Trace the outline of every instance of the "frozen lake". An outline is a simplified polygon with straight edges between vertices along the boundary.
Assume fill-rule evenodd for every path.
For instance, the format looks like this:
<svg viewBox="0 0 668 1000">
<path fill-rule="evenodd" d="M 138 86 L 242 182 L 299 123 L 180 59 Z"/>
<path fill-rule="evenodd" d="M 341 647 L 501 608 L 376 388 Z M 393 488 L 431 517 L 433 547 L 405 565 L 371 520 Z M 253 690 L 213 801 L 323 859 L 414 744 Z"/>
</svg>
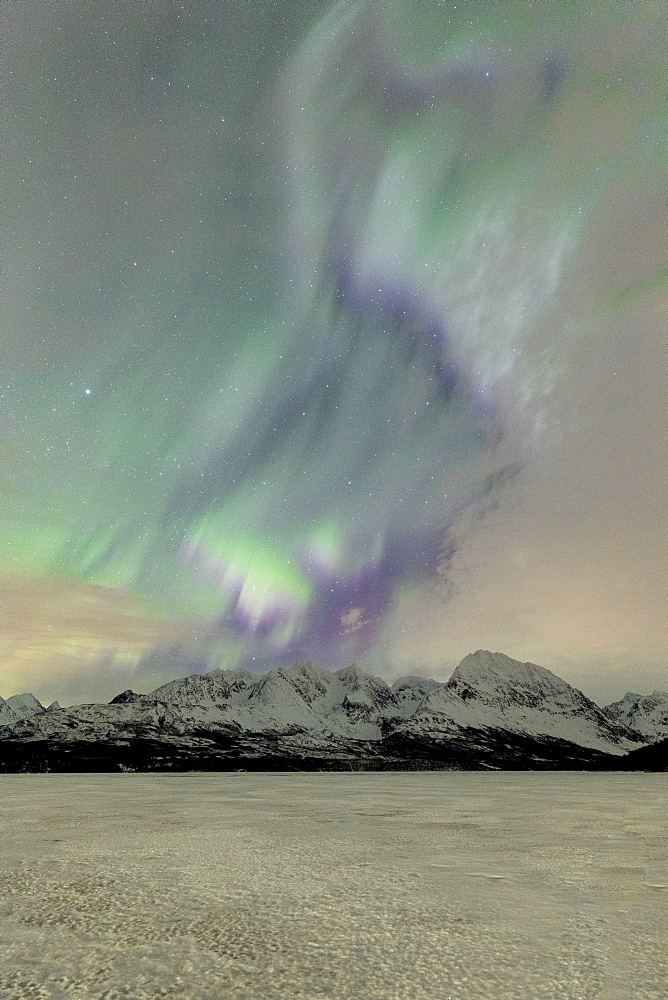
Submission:
<svg viewBox="0 0 668 1000">
<path fill-rule="evenodd" d="M 385 773 L 10 775 L 0 777 L 0 1000 L 155 1000 L 162 997 L 184 1000 L 523 1000 L 661 1000 L 667 983 L 668 875 L 666 868 L 667 781 L 662 774 L 397 772 Z"/>
</svg>

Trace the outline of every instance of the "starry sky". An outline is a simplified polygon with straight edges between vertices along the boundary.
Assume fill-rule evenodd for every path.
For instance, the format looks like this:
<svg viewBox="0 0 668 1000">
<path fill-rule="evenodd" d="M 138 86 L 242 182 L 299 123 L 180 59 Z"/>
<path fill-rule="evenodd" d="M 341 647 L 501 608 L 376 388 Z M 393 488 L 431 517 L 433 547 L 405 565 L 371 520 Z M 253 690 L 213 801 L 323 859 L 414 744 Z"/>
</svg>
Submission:
<svg viewBox="0 0 668 1000">
<path fill-rule="evenodd" d="M 141 692 L 187 672 L 243 666 L 255 671 L 309 657 L 335 669 L 353 661 L 389 680 L 409 672 L 445 679 L 464 655 L 480 646 L 547 666 L 600 702 L 666 685 L 665 215 L 663 5 L 623 0 L 590 3 L 385 0 L 71 1 L 15 0 L 3 6 L 4 276 L 0 341 L 0 694 L 25 691 L 64 703 L 108 699 L 128 685 Z"/>
</svg>

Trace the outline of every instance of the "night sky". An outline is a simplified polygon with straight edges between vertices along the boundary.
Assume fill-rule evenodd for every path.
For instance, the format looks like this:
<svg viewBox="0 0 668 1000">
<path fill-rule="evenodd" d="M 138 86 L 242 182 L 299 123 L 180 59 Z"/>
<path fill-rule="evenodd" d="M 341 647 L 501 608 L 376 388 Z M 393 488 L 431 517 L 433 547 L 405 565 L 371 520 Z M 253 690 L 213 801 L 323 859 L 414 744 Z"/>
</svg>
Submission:
<svg viewBox="0 0 668 1000">
<path fill-rule="evenodd" d="M 242 666 L 257 670 L 310 657 L 333 669 L 353 662 L 388 679 L 414 672 L 445 680 L 463 655 L 482 646 L 548 667 L 601 702 L 666 685 L 665 204 L 663 4 L 647 2 L 317 2 L 313 0 L 124 0 L 14 0 L 3 5 L 4 277 L 0 345 L 0 695 L 30 690 L 44 701 L 105 700 L 129 686 L 141 692 L 187 672 Z"/>
</svg>

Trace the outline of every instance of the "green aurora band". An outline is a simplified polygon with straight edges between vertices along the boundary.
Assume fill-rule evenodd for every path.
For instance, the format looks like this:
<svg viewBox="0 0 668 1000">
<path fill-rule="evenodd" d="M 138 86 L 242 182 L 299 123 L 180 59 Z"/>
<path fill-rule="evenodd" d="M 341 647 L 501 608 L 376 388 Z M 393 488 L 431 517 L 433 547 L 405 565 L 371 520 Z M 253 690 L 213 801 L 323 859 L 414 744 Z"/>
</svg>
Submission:
<svg viewBox="0 0 668 1000">
<path fill-rule="evenodd" d="M 70 139 L 76 58 L 103 65 L 102 41 L 82 31 L 46 104 L 61 139 L 45 137 L 36 155 L 33 196 L 59 217 L 47 233 L 49 272 L 33 292 L 38 333 L 30 344 L 7 337 L 9 407 L 2 431 L 2 571 L 65 576 L 154 596 L 164 616 L 201 618 L 244 663 L 312 656 L 336 664 L 370 646 L 400 589 L 435 575 L 449 560 L 448 529 L 469 505 L 488 502 L 502 483 L 540 454 L 546 408 L 564 374 L 561 348 L 547 339 L 543 322 L 594 212 L 611 189 L 661 170 L 661 53 L 642 44 L 660 14 L 652 4 L 494 3 L 372 2 L 305 5 L 287 59 L 250 67 L 247 35 L 226 69 L 217 65 L 216 36 L 195 32 L 194 4 L 178 28 L 166 19 L 164 56 L 149 58 L 138 14 L 124 36 L 131 80 L 106 95 L 104 74 L 90 78 L 84 130 Z M 633 283 L 610 293 L 611 312 L 638 291 Z M 154 130 L 145 138 L 131 118 L 137 109 Z M 269 6 L 258 3 L 259 33 L 268 31 Z M 227 73 L 224 99 L 207 96 Z M 154 80 L 161 79 L 160 96 L 147 97 Z M 203 192 L 201 210 L 187 185 Z M 217 118 L 214 135 L 202 123 Z"/>
</svg>

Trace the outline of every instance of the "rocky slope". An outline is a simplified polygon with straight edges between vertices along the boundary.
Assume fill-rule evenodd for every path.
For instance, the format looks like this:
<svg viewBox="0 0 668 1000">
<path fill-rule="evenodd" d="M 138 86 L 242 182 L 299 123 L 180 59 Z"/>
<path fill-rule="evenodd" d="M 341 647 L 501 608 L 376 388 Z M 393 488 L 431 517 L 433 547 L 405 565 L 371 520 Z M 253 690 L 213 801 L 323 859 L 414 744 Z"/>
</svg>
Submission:
<svg viewBox="0 0 668 1000">
<path fill-rule="evenodd" d="M 230 769 L 235 767 L 264 769 L 449 767 L 458 768 L 541 768 L 604 767 L 649 740 L 595 705 L 580 692 L 544 668 L 483 650 L 467 655 L 446 684 L 418 677 L 402 677 L 391 685 L 352 666 L 331 672 L 309 661 L 258 676 L 239 669 L 179 678 L 144 696 L 125 690 L 108 705 L 86 705 L 52 711 L 39 710 L 6 726 L 0 733 L 0 770 Z"/>
</svg>

